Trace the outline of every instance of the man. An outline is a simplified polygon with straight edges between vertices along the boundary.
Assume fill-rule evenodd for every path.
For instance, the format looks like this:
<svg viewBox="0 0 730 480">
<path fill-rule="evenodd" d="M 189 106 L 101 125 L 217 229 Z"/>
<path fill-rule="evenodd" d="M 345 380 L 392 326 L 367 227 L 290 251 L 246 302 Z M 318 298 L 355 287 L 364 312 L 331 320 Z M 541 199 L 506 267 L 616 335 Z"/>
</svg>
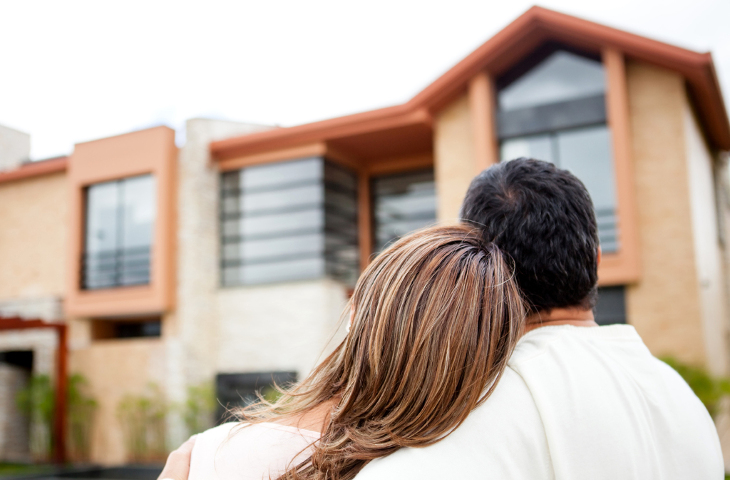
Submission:
<svg viewBox="0 0 730 480">
<path fill-rule="evenodd" d="M 461 219 L 479 228 L 487 241 L 496 243 L 514 259 L 514 274 L 530 309 L 525 336 L 521 339 L 497 388 L 484 404 L 472 412 L 465 422 L 441 442 L 422 449 L 404 448 L 387 457 L 369 463 L 356 478 L 363 480 L 471 478 L 584 480 L 589 479 L 723 479 L 723 464 L 717 433 L 707 411 L 678 374 L 650 354 L 631 325 L 597 326 L 593 318 L 597 287 L 597 270 L 601 255 L 592 203 L 584 186 L 575 176 L 548 163 L 524 158 L 495 165 L 474 178 L 461 210 Z"/>
</svg>

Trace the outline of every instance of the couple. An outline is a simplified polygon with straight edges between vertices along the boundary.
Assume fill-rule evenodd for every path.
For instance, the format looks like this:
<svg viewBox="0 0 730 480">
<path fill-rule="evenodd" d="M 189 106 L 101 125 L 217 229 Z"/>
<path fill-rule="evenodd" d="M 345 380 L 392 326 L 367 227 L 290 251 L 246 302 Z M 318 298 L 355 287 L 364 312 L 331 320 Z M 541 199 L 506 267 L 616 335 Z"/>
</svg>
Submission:
<svg viewBox="0 0 730 480">
<path fill-rule="evenodd" d="M 463 225 L 427 228 L 402 238 L 379 255 L 361 275 L 351 300 L 350 330 L 345 340 L 303 381 L 287 390 L 274 404 L 263 402 L 242 409 L 239 423 L 224 424 L 195 437 L 171 454 L 161 477 L 177 480 L 232 479 L 445 479 L 452 478 L 537 479 L 723 479 L 723 461 L 715 425 L 699 400 L 673 370 L 651 355 L 631 325 L 597 326 L 593 318 L 600 251 L 592 202 L 583 184 L 574 175 L 543 161 L 520 159 L 490 167 L 473 180 L 461 209 Z"/>
</svg>

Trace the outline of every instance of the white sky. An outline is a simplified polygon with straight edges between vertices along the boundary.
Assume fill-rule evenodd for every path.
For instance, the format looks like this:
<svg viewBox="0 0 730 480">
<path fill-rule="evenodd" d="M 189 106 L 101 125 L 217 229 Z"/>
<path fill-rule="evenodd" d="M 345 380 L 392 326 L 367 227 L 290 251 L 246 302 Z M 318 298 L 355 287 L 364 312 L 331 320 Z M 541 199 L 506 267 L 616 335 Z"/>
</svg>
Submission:
<svg viewBox="0 0 730 480">
<path fill-rule="evenodd" d="M 288 126 L 401 103 L 407 100 L 531 6 L 532 1 L 408 0 L 327 1 L 323 0 L 157 1 L 71 1 L 0 0 L 0 123 L 32 134 L 32 158 L 39 159 L 72 152 L 73 144 L 163 123 L 182 131 L 186 118 L 207 117 Z M 730 0 L 546 0 L 540 5 L 698 51 L 712 51 L 724 91 L 730 96 Z"/>
</svg>

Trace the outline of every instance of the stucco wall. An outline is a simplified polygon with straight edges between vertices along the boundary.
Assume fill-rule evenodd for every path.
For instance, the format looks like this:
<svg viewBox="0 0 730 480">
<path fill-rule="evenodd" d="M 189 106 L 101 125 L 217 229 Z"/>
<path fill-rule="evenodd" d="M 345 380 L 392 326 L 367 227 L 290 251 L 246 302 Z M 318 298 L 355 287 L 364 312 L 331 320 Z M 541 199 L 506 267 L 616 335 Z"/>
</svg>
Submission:
<svg viewBox="0 0 730 480">
<path fill-rule="evenodd" d="M 677 74 L 654 66 L 628 61 L 627 72 L 636 200 L 638 215 L 640 256 L 642 260 L 641 281 L 628 287 L 626 296 L 628 321 L 635 326 L 649 348 L 656 355 L 673 355 L 684 361 L 702 365 L 706 363 L 703 326 L 696 268 L 685 131 L 685 112 L 687 101 L 683 78 Z"/>
<path fill-rule="evenodd" d="M 220 335 L 217 354 L 217 371 L 222 372 L 271 371 L 298 371 L 300 379 L 312 369 L 327 346 L 333 348 L 343 337 L 343 330 L 336 331 L 337 323 L 347 300 L 346 291 L 342 285 L 332 280 L 323 279 L 314 281 L 284 283 L 251 287 L 225 289 L 220 292 L 218 302 L 219 307 Z"/>
<path fill-rule="evenodd" d="M 457 221 L 460 207 L 470 183 L 477 172 L 472 125 L 472 119 L 468 97 L 466 93 L 439 112 L 434 123 L 434 164 L 437 198 L 437 219 L 441 222 L 453 223 Z"/>
<path fill-rule="evenodd" d="M 711 372 L 717 375 L 725 375 L 728 370 L 728 354 L 727 349 L 728 319 L 725 293 L 726 289 L 723 268 L 723 257 L 718 229 L 718 216 L 713 167 L 715 160 L 703 137 L 699 124 L 688 103 L 684 113 L 686 143 L 694 242 L 700 304 L 703 322 L 706 353 L 706 363 Z"/>
<path fill-rule="evenodd" d="M 46 297 L 59 297 L 63 295 L 65 287 L 67 216 L 67 195 L 65 174 L 55 174 L 0 184 L 0 219 L 2 225 L 0 235 L 0 301 Z"/>
</svg>

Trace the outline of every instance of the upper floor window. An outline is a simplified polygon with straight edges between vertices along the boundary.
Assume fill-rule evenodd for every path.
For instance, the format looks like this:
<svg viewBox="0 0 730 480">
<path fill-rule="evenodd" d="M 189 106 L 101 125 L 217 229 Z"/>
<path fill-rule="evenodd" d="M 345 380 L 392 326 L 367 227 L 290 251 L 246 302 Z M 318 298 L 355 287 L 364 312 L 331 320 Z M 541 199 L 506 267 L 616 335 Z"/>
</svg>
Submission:
<svg viewBox="0 0 730 480">
<path fill-rule="evenodd" d="M 354 284 L 359 268 L 357 218 L 357 183 L 355 173 L 319 157 L 250 167 L 222 174 L 221 182 L 222 284 L 227 286 L 309 279 L 329 276 L 349 284 Z"/>
<path fill-rule="evenodd" d="M 599 231 L 599 238 L 603 251 L 608 253 L 618 251 L 617 208 L 614 169 L 610 135 L 606 122 L 605 91 L 605 71 L 599 61 L 562 50 L 554 50 L 549 55 L 540 57 L 517 67 L 498 81 L 498 132 L 501 143 L 501 160 L 509 160 L 521 157 L 530 157 L 555 163 L 559 167 L 569 170 L 584 183 L 593 200 Z"/>
<path fill-rule="evenodd" d="M 82 265 L 82 288 L 95 289 L 146 284 L 150 284 L 150 272 L 151 250 L 156 212 L 155 189 L 154 176 L 144 175 L 89 186 L 86 190 L 86 214 L 85 243 Z"/>
<path fill-rule="evenodd" d="M 374 223 L 374 244 L 375 252 L 379 252 L 398 238 L 414 230 L 434 224 L 436 220 L 436 206 L 435 183 L 433 170 L 422 171 L 377 177 L 373 179 L 372 184 Z"/>
</svg>

